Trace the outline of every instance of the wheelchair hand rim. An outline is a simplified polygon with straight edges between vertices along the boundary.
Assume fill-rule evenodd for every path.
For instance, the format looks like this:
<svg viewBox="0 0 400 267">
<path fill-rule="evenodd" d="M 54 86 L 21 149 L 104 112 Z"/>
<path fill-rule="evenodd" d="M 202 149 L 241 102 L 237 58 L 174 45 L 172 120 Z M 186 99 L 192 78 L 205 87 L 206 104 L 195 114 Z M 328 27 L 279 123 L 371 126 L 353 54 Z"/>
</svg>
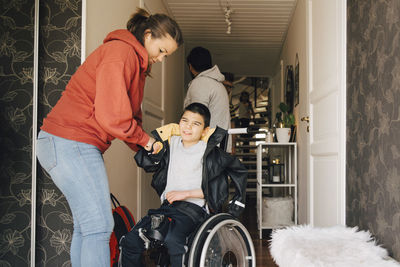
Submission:
<svg viewBox="0 0 400 267">
<path fill-rule="evenodd" d="M 222 221 L 215 226 L 208 235 L 206 240 L 204 243 L 203 248 L 201 253 L 200 266 L 201 267 L 205 266 L 205 264 L 206 252 L 215 233 L 223 226 L 229 224 L 233 226 L 237 226 L 243 232 L 247 239 L 250 251 L 249 250 L 250 254 L 249 260 L 250 258 L 252 263 L 250 266 L 255 267 L 256 259 L 254 246 L 250 235 L 245 227 L 238 221 L 234 219 L 228 219 Z"/>
<path fill-rule="evenodd" d="M 194 267 L 195 258 L 194 258 L 196 253 L 194 249 L 193 250 L 193 246 L 198 244 L 199 243 L 199 239 L 203 237 L 203 232 L 207 230 L 212 227 L 211 225 L 215 224 L 214 227 L 219 222 L 224 220 L 224 218 L 228 219 L 232 219 L 234 218 L 231 214 L 225 213 L 221 213 L 214 215 L 202 223 L 201 227 L 198 229 L 196 234 L 193 240 L 191 248 L 189 252 L 188 266 L 190 267 Z"/>
</svg>

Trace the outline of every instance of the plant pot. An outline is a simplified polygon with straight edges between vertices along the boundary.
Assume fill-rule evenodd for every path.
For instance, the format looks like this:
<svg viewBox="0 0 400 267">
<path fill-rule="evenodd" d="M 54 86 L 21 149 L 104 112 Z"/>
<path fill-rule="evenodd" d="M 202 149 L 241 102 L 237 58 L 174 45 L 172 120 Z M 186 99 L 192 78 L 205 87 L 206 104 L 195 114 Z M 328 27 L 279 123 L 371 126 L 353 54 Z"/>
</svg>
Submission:
<svg viewBox="0 0 400 267">
<path fill-rule="evenodd" d="M 276 134 L 278 142 L 279 143 L 288 143 L 290 139 L 291 129 L 292 128 L 276 128 Z"/>
</svg>

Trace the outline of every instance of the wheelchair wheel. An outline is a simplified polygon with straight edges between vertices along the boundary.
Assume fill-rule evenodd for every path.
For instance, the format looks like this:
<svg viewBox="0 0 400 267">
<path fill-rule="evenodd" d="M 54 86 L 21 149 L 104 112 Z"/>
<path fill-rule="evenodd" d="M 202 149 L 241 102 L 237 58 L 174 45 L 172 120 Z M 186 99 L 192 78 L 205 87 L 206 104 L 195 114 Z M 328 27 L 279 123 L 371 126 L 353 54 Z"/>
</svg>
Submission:
<svg viewBox="0 0 400 267">
<path fill-rule="evenodd" d="M 218 214 L 210 218 L 204 223 L 202 225 L 194 238 L 190 249 L 188 265 L 190 267 L 230 267 L 232 266 L 255 267 L 256 261 L 255 252 L 251 237 L 246 228 L 230 214 L 222 213 L 223 214 Z"/>
</svg>

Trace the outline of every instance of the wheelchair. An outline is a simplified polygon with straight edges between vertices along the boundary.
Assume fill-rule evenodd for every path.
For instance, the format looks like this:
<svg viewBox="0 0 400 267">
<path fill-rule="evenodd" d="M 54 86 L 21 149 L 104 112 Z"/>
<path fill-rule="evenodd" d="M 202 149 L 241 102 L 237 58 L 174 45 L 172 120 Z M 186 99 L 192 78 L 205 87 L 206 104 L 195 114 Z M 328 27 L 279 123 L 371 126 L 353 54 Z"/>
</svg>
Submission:
<svg viewBox="0 0 400 267">
<path fill-rule="evenodd" d="M 208 267 L 227 267 L 231 266 L 256 267 L 256 257 L 252 239 L 246 228 L 236 219 L 232 215 L 225 213 L 221 213 L 213 216 L 203 223 L 195 236 L 189 252 L 188 263 L 189 267 L 207 266 Z"/>
<path fill-rule="evenodd" d="M 241 222 L 228 213 L 220 213 L 210 217 L 206 221 L 201 224 L 196 233 L 189 238 L 188 244 L 189 250 L 184 257 L 185 262 L 185 266 L 192 267 L 229 267 L 233 266 L 248 267 L 256 267 L 256 257 L 253 243 L 250 234 Z M 150 258 L 153 259 L 157 267 L 169 267 L 168 252 L 163 243 L 163 235 L 162 231 L 167 228 L 166 226 L 168 218 L 157 219 L 161 226 L 156 225 L 155 229 L 148 232 L 140 232 L 140 236 L 144 240 L 146 249 L 150 250 L 151 254 Z"/>
<path fill-rule="evenodd" d="M 256 256 L 254 246 L 250 235 L 245 226 L 229 213 L 219 213 L 210 217 L 201 224 L 195 233 L 190 236 L 188 242 L 189 251 L 184 255 L 185 266 L 192 267 L 256 267 Z M 167 228 L 168 218 L 155 218 L 154 225 L 152 220 L 152 230 L 148 232 L 140 232 L 140 236 L 145 243 L 145 247 L 150 252 L 150 257 L 155 263 L 157 267 L 169 267 L 169 257 L 167 248 L 164 246 L 163 241 L 164 232 Z M 247 128 L 237 128 L 235 129 L 229 129 L 228 133 L 220 145 L 226 150 L 227 142 L 229 134 L 243 134 L 252 131 Z"/>
</svg>

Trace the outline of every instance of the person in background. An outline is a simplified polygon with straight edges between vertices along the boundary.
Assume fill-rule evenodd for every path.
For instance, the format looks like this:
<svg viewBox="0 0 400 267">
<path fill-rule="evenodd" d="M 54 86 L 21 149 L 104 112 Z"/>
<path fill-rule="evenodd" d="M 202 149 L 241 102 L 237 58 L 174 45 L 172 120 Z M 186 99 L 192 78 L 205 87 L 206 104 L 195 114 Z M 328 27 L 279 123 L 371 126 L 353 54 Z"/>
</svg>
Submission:
<svg viewBox="0 0 400 267">
<path fill-rule="evenodd" d="M 144 249 L 144 242 L 140 236 L 140 232 L 144 229 L 147 233 L 151 230 L 152 216 L 157 218 L 161 215 L 165 216 L 165 221 L 170 221 L 164 236 L 164 241 L 169 253 L 172 267 L 183 267 L 183 255 L 187 252 L 186 241 L 189 235 L 207 218 L 209 213 L 214 214 L 222 211 L 222 205 L 229 196 L 228 175 L 236 189 L 228 207 L 228 212 L 237 217 L 243 210 L 245 206 L 245 193 L 247 181 L 247 170 L 237 158 L 227 153 L 221 148 L 217 146 L 226 136 L 226 131 L 221 128 L 210 129 L 210 112 L 206 106 L 200 103 L 191 103 L 185 109 L 178 124 L 169 124 L 156 129 L 153 133 L 158 143 L 162 143 L 162 149 L 149 152 L 143 149 L 134 156 L 138 166 L 143 168 L 147 172 L 153 172 L 152 185 L 159 195 L 162 204 L 160 208 L 148 210 L 148 215 L 142 218 L 128 234 L 121 238 L 121 267 L 133 266 L 138 267 L 142 266 L 142 253 Z"/>
<path fill-rule="evenodd" d="M 233 73 L 227 72 L 222 72 L 225 78 L 224 82 L 223 80 L 223 85 L 224 85 L 228 94 L 230 115 L 231 124 L 230 128 L 235 128 L 237 124 L 236 120 L 237 120 L 235 107 L 232 102 L 233 87 L 234 75 Z M 231 153 L 234 154 L 236 153 L 235 145 L 236 141 L 236 135 L 232 135 L 230 136 L 232 145 L 231 148 Z"/>
<path fill-rule="evenodd" d="M 238 114 L 239 123 L 239 127 L 248 127 L 250 123 L 251 118 L 255 116 L 252 104 L 249 99 L 249 93 L 245 91 L 242 91 L 240 97 L 240 101 L 238 106 L 238 110 L 239 116 Z"/>
<path fill-rule="evenodd" d="M 196 47 L 192 49 L 187 57 L 187 62 L 189 70 L 194 78 L 189 84 L 189 87 L 184 102 L 184 107 L 185 107 L 194 102 L 202 103 L 209 108 L 211 115 L 210 127 L 214 128 L 218 126 L 226 130 L 230 128 L 230 120 L 229 101 L 228 94 L 222 82 L 226 79 L 220 71 L 217 65 L 212 66 L 212 58 L 210 52 L 206 48 L 200 47 Z M 231 138 L 229 138 L 227 151 L 231 151 Z"/>
<path fill-rule="evenodd" d="M 116 30 L 108 34 L 103 43 L 92 53 L 87 58 L 71 78 L 58 102 L 44 120 L 37 141 L 37 157 L 41 165 L 50 175 L 56 185 L 66 197 L 73 216 L 74 228 L 71 245 L 71 266 L 76 267 L 110 267 L 110 253 L 109 242 L 114 223 L 110 201 L 110 195 L 107 175 L 102 155 L 110 146 L 113 139 L 117 138 L 124 141 L 134 151 L 138 150 L 137 144 L 150 151 L 155 140 L 142 129 L 142 117 L 141 106 L 145 81 L 153 63 L 160 62 L 167 56 L 172 54 L 183 42 L 181 30 L 175 21 L 163 14 L 149 15 L 144 9 L 138 9 L 127 22 L 127 29 Z"/>
<path fill-rule="evenodd" d="M 231 119 L 234 117 L 234 106 L 232 103 L 232 94 L 233 88 L 234 74 L 229 72 L 222 72 L 223 76 L 224 74 L 225 79 L 223 82 L 223 84 L 228 94 L 229 102 L 230 113 Z"/>
<path fill-rule="evenodd" d="M 238 121 L 238 127 L 243 128 L 248 128 L 250 124 L 251 118 L 255 116 L 252 104 L 249 99 L 249 93 L 245 91 L 242 91 L 240 97 L 240 101 L 238 107 L 237 105 L 238 113 L 238 118 L 237 123 Z M 242 137 L 249 138 L 253 137 L 252 136 L 251 134 L 244 134 L 246 135 L 242 135 Z M 247 146 L 250 144 L 248 141 L 244 141 L 242 145 Z M 248 148 L 244 148 L 242 152 L 247 153 L 250 151 Z"/>
<path fill-rule="evenodd" d="M 233 87 L 234 75 L 233 73 L 227 72 L 222 72 L 225 78 L 226 79 L 222 82 L 226 89 L 229 97 L 230 95 L 231 97 Z"/>
</svg>

